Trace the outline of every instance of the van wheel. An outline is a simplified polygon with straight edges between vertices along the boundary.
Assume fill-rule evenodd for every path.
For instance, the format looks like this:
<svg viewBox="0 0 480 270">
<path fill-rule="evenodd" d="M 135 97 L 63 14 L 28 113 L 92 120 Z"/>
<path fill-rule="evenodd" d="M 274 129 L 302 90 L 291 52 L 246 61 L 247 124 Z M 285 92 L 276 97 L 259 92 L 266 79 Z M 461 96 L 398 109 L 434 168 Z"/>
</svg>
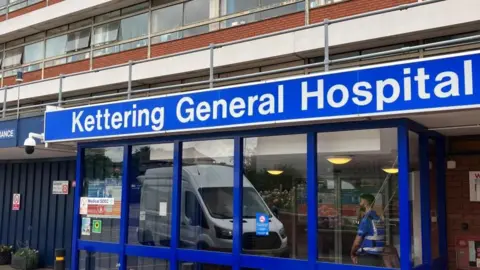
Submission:
<svg viewBox="0 0 480 270">
<path fill-rule="evenodd" d="M 197 242 L 197 249 L 200 250 L 207 250 L 209 249 L 209 245 L 207 243 L 203 242 L 199 242 L 198 244 Z"/>
</svg>

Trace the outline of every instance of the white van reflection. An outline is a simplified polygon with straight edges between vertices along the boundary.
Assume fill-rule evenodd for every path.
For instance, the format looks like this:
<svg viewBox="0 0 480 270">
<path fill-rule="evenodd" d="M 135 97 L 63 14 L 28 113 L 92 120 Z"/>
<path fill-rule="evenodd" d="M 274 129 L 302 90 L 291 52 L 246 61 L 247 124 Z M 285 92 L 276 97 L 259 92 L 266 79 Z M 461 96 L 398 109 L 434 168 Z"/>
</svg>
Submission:
<svg viewBox="0 0 480 270">
<path fill-rule="evenodd" d="M 231 166 L 211 164 L 204 164 L 200 165 L 182 165 L 181 217 L 180 247 L 231 252 L 233 235 L 233 180 L 234 172 Z M 142 185 L 140 203 L 140 219 L 138 231 L 138 241 L 144 245 L 151 245 L 170 246 L 171 202 L 173 171 L 172 167 L 157 168 L 147 169 L 144 175 L 137 178 Z M 288 257 L 287 237 L 282 223 L 274 216 L 250 181 L 244 175 L 243 202 L 243 248 L 245 253 L 270 255 L 275 256 Z M 256 236 L 256 213 L 266 213 L 270 215 L 269 236 Z"/>
</svg>

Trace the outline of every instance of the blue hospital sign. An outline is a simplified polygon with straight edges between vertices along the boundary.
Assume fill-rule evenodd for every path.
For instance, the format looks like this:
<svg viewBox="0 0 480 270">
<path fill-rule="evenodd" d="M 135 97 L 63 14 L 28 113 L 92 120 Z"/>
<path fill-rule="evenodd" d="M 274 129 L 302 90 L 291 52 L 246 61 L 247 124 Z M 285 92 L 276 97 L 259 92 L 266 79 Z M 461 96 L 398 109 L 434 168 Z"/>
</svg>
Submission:
<svg viewBox="0 0 480 270">
<path fill-rule="evenodd" d="M 162 96 L 46 112 L 45 121 L 45 141 L 50 142 L 109 138 L 208 129 L 318 120 L 349 118 L 393 114 L 473 108 L 480 108 L 480 51 L 469 53 L 393 63 L 356 69 L 344 70 L 267 82 L 255 83 L 187 93 L 170 94 Z"/>
<path fill-rule="evenodd" d="M 259 236 L 268 236 L 269 234 L 269 224 L 270 222 L 269 215 L 262 213 L 257 213 L 256 216 L 256 235 Z"/>
</svg>

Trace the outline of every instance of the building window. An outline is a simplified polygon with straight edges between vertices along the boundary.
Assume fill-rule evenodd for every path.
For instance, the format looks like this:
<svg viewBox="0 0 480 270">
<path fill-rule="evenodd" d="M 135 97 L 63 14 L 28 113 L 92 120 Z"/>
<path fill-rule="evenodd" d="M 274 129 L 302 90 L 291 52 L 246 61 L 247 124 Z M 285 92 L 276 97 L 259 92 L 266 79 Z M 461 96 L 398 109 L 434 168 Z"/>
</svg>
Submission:
<svg viewBox="0 0 480 270">
<path fill-rule="evenodd" d="M 88 200 L 83 206 L 80 206 L 81 230 L 81 239 L 85 240 L 105 242 L 119 242 L 120 234 L 121 203 L 122 199 L 123 147 L 110 147 L 106 148 L 85 149 L 83 170 L 84 174 L 82 185 L 82 190 L 81 201 Z"/>
<path fill-rule="evenodd" d="M 360 233 L 363 238 L 362 242 L 363 248 L 356 253 L 359 265 L 380 266 L 384 264 L 382 256 L 372 257 L 367 254 L 382 254 L 384 245 L 390 247 L 392 251 L 399 251 L 400 240 L 399 229 L 399 220 L 397 138 L 397 128 L 379 129 L 317 133 L 318 143 L 317 147 L 318 221 L 318 261 L 350 264 L 354 263 L 350 255 L 356 238 Z M 299 203 L 298 208 L 305 215 L 307 208 L 305 203 Z M 399 267 L 393 264 L 392 268 Z M 374 236 L 376 241 L 371 241 Z"/>
<path fill-rule="evenodd" d="M 90 45 L 90 41 L 91 33 L 90 29 L 85 29 L 83 30 L 71 33 L 70 32 L 67 36 L 66 47 L 66 52 L 73 52 L 88 48 Z"/>
<path fill-rule="evenodd" d="M 129 233 L 128 244 L 139 245 L 158 246 L 169 247 L 170 234 L 172 195 L 173 157 L 173 144 L 154 144 L 152 145 L 141 145 L 132 147 L 132 161 L 130 166 L 131 176 L 129 183 L 130 190 L 129 195 L 129 231 L 134 233 Z"/>
<path fill-rule="evenodd" d="M 23 48 L 21 47 L 19 48 L 13 49 L 5 52 L 5 58 L 3 64 L 3 68 L 7 68 L 17 66 L 21 64 L 21 62 L 23 54 Z"/>
<path fill-rule="evenodd" d="M 113 22 L 102 25 L 94 29 L 94 44 L 97 45 L 101 45 L 117 41 L 118 40 L 118 36 L 120 25 L 120 21 L 115 21 L 117 22 Z"/>
<path fill-rule="evenodd" d="M 0 0 L 0 7 L 6 6 L 7 4 L 7 0 Z"/>
<path fill-rule="evenodd" d="M 221 0 L 221 12 L 222 16 L 227 15 L 233 14 L 245 11 L 252 10 L 263 7 L 270 7 L 276 5 L 281 7 L 275 8 L 265 11 L 249 14 L 244 16 L 238 17 L 228 20 L 222 24 L 222 27 L 228 27 L 240 25 L 256 21 L 284 15 L 292 13 L 299 11 L 304 10 L 304 2 L 294 3 L 287 3 L 291 1 L 279 0 L 233 0 L 235 1 L 227 0 Z"/>
<path fill-rule="evenodd" d="M 229 222 L 233 219 L 233 140 L 224 139 L 226 140 L 218 140 L 187 142 L 183 143 L 182 177 L 183 180 L 181 196 L 182 200 L 181 215 L 181 231 L 191 233 L 180 233 L 180 242 L 184 248 L 193 249 L 231 252 L 233 239 L 233 223 Z M 211 236 L 213 241 L 206 241 L 202 235 L 202 231 L 208 231 L 212 232 Z"/>
<path fill-rule="evenodd" d="M 121 20 L 120 30 L 120 40 L 127 40 L 136 38 L 148 35 L 148 13 L 143 14 L 131 17 Z"/>
<path fill-rule="evenodd" d="M 183 4 L 175 5 L 152 11 L 152 33 L 156 33 L 163 32 L 168 30 L 177 28 L 182 26 L 183 8 Z"/>
<path fill-rule="evenodd" d="M 24 50 L 23 61 L 24 64 L 34 62 L 43 59 L 44 53 L 44 42 L 42 41 L 40 42 L 39 42 L 24 46 Z"/>
<path fill-rule="evenodd" d="M 188 2 L 156 10 L 152 12 L 152 33 L 158 33 L 163 32 L 177 28 L 208 20 L 210 17 L 210 0 L 194 0 Z M 209 32 L 209 24 L 196 27 L 155 37 L 152 39 L 152 43 L 164 42 L 166 41 L 173 40 L 185 37 L 193 36 Z"/>
<path fill-rule="evenodd" d="M 283 257 L 301 259 L 307 258 L 307 226 L 305 214 L 302 210 L 306 195 L 306 161 L 307 139 L 305 134 L 293 135 L 245 138 L 244 143 L 243 215 L 244 222 L 242 240 L 243 252 L 275 257 Z M 262 227 L 258 226 L 259 222 L 265 223 Z"/>
</svg>

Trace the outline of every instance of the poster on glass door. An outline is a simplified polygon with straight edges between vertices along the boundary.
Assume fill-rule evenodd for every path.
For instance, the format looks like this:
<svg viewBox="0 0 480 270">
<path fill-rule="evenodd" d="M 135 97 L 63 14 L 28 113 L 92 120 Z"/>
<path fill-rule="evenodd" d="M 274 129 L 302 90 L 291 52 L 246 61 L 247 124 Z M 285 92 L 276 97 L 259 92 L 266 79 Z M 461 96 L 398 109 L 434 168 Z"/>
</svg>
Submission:
<svg viewBox="0 0 480 270">
<path fill-rule="evenodd" d="M 103 218 L 120 219 L 121 213 L 121 196 L 122 192 L 121 179 L 120 177 L 116 178 L 108 178 L 102 181 L 93 181 L 89 183 L 88 187 L 87 210 L 87 216 L 94 218 Z"/>
</svg>

